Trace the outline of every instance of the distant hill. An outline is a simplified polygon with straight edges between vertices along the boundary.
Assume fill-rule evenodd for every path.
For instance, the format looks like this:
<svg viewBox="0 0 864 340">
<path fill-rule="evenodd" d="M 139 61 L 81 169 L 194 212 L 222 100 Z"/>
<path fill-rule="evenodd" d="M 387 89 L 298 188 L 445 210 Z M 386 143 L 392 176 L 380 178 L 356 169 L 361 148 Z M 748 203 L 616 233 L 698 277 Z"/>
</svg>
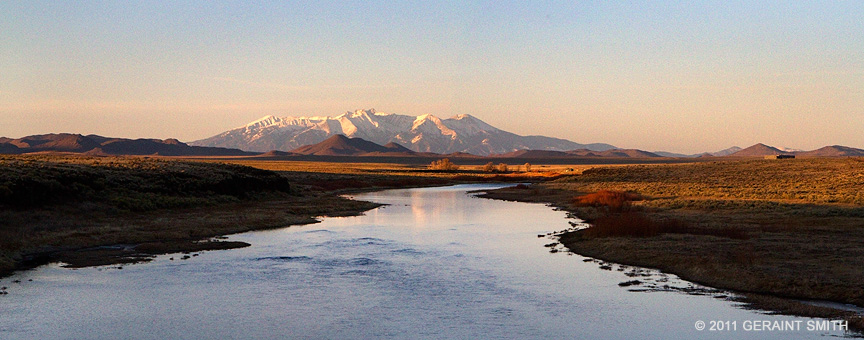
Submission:
<svg viewBox="0 0 864 340">
<path fill-rule="evenodd" d="M 782 151 L 779 149 L 760 143 L 754 145 L 744 149 L 727 155 L 727 156 L 732 157 L 759 157 L 771 155 L 790 154 L 790 153 Z"/>
<path fill-rule="evenodd" d="M 696 154 L 684 154 L 662 151 L 657 151 L 651 152 L 662 157 L 690 158 L 703 157 L 719 157 L 728 155 L 742 150 L 740 147 L 734 146 L 729 148 L 715 152 L 704 152 Z"/>
<path fill-rule="evenodd" d="M 563 152 L 561 151 L 535 150 L 521 150 L 503 154 L 492 155 L 493 157 L 504 158 L 535 158 L 539 159 L 560 158 L 587 157 L 603 157 L 626 158 L 646 158 L 661 157 L 660 155 L 642 150 L 632 149 L 616 149 L 601 151 L 597 151 L 586 149 L 578 149 Z"/>
<path fill-rule="evenodd" d="M 502 154 L 489 155 L 490 157 L 503 158 L 560 158 L 573 157 L 564 151 L 535 150 L 519 150 L 511 152 Z"/>
<path fill-rule="evenodd" d="M 418 153 L 410 150 L 401 145 L 391 142 L 384 146 L 359 138 L 350 138 L 343 135 L 335 135 L 319 143 L 308 145 L 292 150 L 290 154 L 303 155 L 326 156 L 375 156 L 398 157 L 427 157 L 478 158 L 484 157 L 466 153 L 439 154 L 435 153 Z M 608 158 L 652 158 L 660 156 L 650 152 L 633 149 L 615 149 L 603 151 L 594 151 L 587 149 L 578 149 L 569 151 L 533 150 L 521 150 L 507 153 L 490 155 L 485 157 L 492 158 L 552 159 L 583 158 L 587 157 Z"/>
<path fill-rule="evenodd" d="M 864 150 L 850 147 L 837 145 L 827 146 L 811 151 L 800 151 L 786 148 L 782 149 L 759 143 L 750 147 L 728 155 L 730 157 L 761 157 L 771 155 L 779 155 L 783 154 L 790 155 L 794 155 L 798 157 L 864 157 Z"/>
<path fill-rule="evenodd" d="M 816 150 L 801 152 L 795 154 L 802 157 L 859 157 L 864 156 L 864 150 L 855 148 L 837 145 L 831 146 L 826 146 Z"/>
<path fill-rule="evenodd" d="M 693 155 L 677 153 L 664 151 L 652 151 L 654 152 L 650 152 L 662 157 L 666 157 L 683 158 L 688 158 L 697 157 L 701 155 Z"/>
<path fill-rule="evenodd" d="M 21 149 L 15 145 L 10 144 L 5 142 L 0 142 L 0 154 L 17 154 L 21 153 Z"/>
<path fill-rule="evenodd" d="M 95 135 L 87 135 L 60 133 L 29 136 L 17 139 L 5 138 L 0 138 L 0 153 L 11 154 L 20 154 L 42 152 L 57 152 L 84 153 L 94 155 L 151 155 L 174 156 L 244 156 L 257 154 L 234 149 L 190 146 L 175 139 L 160 140 L 156 139 L 131 139 L 106 137 Z"/>
<path fill-rule="evenodd" d="M 303 146 L 293 150 L 292 153 L 304 155 L 333 156 L 368 156 L 372 155 L 379 156 L 412 156 L 416 153 L 398 144 L 392 142 L 383 146 L 360 138 L 349 138 L 340 134 L 328 138 L 320 143 Z"/>
<path fill-rule="evenodd" d="M 372 109 L 344 113 L 334 117 L 282 117 L 268 116 L 245 125 L 202 140 L 192 142 L 191 145 L 227 147 L 262 152 L 273 150 L 286 151 L 321 142 L 335 135 L 344 135 L 351 138 L 360 138 L 380 145 L 395 142 L 415 152 L 428 152 L 442 154 L 461 152 L 482 155 L 510 152 L 523 149 L 562 151 L 583 148 L 601 151 L 616 148 L 607 144 L 580 144 L 564 139 L 541 136 L 522 136 L 496 128 L 471 115 L 461 114 L 442 119 L 430 114 L 414 116 L 377 112 Z"/>
<path fill-rule="evenodd" d="M 662 157 L 654 153 L 636 149 L 615 149 L 603 151 L 596 151 L 585 149 L 575 150 L 567 151 L 567 154 L 577 156 L 600 157 L 634 158 L 647 158 Z"/>
<path fill-rule="evenodd" d="M 282 157 L 296 155 L 294 154 L 289 152 L 285 152 L 281 151 L 272 150 L 270 151 L 259 155 L 257 156 L 270 157 Z"/>
<path fill-rule="evenodd" d="M 729 148 L 708 154 L 712 156 L 719 157 L 730 155 L 740 151 L 744 149 L 737 146 L 734 146 Z"/>
<path fill-rule="evenodd" d="M 17 139 L 7 139 L 6 143 L 14 146 L 18 148 L 20 153 L 47 151 L 66 152 L 74 152 L 79 153 L 89 151 L 100 146 L 100 144 L 92 139 L 76 134 L 48 134 L 44 135 L 38 135 L 28 136 Z"/>
</svg>

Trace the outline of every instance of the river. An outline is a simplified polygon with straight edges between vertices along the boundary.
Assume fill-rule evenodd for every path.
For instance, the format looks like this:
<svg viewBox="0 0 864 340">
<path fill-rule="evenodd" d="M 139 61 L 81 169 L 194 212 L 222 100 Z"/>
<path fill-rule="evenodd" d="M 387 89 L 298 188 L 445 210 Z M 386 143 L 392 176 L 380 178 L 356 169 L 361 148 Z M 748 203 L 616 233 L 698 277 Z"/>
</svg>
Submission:
<svg viewBox="0 0 864 340">
<path fill-rule="evenodd" d="M 736 303 L 725 299 L 726 293 L 708 291 L 698 295 L 676 292 L 676 288 L 698 287 L 670 275 L 628 267 L 602 263 L 566 252 L 550 253 L 550 238 L 537 236 L 570 227 L 565 213 L 543 205 L 474 198 L 467 190 L 489 188 L 495 185 L 464 185 L 448 187 L 392 190 L 356 195 L 360 199 L 388 204 L 358 217 L 324 218 L 317 224 L 231 235 L 229 239 L 252 243 L 252 247 L 201 253 L 183 261 L 180 254 L 163 255 L 148 263 L 72 270 L 53 263 L 0 280 L 10 294 L 0 296 L 0 339 L 234 339 L 503 338 L 591 338 L 602 339 L 667 338 L 749 338 L 758 339 L 817 338 L 845 335 L 843 331 L 807 331 L 807 322 L 815 319 L 768 315 L 740 308 Z M 753 321 L 798 323 L 800 330 L 753 330 Z M 720 331 L 696 330 L 695 323 L 721 321 L 737 329 Z M 635 278 L 646 283 L 624 287 L 618 284 Z M 645 287 L 660 287 L 670 285 L 672 292 L 655 292 Z"/>
</svg>

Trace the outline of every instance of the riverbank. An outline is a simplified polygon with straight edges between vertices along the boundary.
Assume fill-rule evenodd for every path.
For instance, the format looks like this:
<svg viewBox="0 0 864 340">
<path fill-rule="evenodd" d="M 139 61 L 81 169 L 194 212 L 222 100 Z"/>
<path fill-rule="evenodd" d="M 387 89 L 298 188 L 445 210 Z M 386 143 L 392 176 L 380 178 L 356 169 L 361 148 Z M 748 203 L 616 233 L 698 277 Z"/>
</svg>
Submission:
<svg viewBox="0 0 864 340">
<path fill-rule="evenodd" d="M 218 236 L 249 231 L 313 223 L 321 216 L 346 216 L 357 215 L 380 205 L 346 198 L 341 194 L 395 188 L 434 186 L 470 182 L 532 180 L 520 174 L 491 174 L 471 172 L 431 172 L 424 169 L 387 166 L 338 164 L 267 162 L 245 165 L 209 161 L 148 157 L 95 157 L 76 155 L 32 155 L 28 156 L 0 156 L 0 278 L 16 270 L 53 262 L 63 262 L 72 267 L 130 263 L 147 261 L 159 253 L 192 252 L 249 246 L 239 242 L 223 242 Z"/>
<path fill-rule="evenodd" d="M 569 176 L 544 183 L 489 192 L 486 197 L 511 200 L 549 203 L 603 228 L 559 233 L 560 242 L 575 253 L 617 263 L 656 268 L 694 282 L 742 293 L 753 307 L 785 314 L 829 318 L 848 317 L 850 313 L 791 300 L 823 300 L 864 306 L 864 202 L 860 180 L 864 175 L 864 159 L 759 160 L 672 165 L 611 167 L 588 169 L 580 175 Z M 618 208 L 605 204 L 580 204 L 575 198 L 603 190 L 627 193 L 633 196 Z M 850 326 L 864 327 L 859 317 L 851 319 Z"/>
</svg>

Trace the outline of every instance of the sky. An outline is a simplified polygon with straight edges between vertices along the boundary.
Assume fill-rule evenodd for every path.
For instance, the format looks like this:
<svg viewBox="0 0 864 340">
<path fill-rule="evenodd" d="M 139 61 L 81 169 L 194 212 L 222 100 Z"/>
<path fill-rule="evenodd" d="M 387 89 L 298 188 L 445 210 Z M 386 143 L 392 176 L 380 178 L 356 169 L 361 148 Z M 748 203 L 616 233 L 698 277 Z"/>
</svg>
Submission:
<svg viewBox="0 0 864 340">
<path fill-rule="evenodd" d="M 584 143 L 605 142 L 624 148 L 694 153 L 759 143 L 808 150 L 835 144 L 864 148 L 864 1 L 496 1 L 478 2 L 454 1 L 308 1 L 25 1 L 0 1 L 0 136 L 17 138 L 33 134 L 67 132 L 133 138 L 177 138 L 185 142 L 205 138 L 266 116 L 332 116 L 362 108 L 409 115 L 432 114 L 443 118 L 468 113 L 504 130 L 524 135 L 546 135 Z"/>
</svg>

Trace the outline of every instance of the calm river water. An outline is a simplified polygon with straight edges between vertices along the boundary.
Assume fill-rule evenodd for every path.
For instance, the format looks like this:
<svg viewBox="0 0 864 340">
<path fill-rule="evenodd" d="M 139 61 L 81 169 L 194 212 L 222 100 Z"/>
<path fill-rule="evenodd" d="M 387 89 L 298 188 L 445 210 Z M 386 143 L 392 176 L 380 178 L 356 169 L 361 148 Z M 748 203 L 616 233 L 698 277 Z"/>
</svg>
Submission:
<svg viewBox="0 0 864 340">
<path fill-rule="evenodd" d="M 152 263 L 73 270 L 50 264 L 0 281 L 10 294 L 0 296 L 0 339 L 260 339 L 475 338 L 595 338 L 599 339 L 670 338 L 818 338 L 845 333 L 806 330 L 808 319 L 766 315 L 741 309 L 720 294 L 693 295 L 674 292 L 631 292 L 647 285 L 620 287 L 619 283 L 635 279 L 626 275 L 635 269 L 613 265 L 602 271 L 598 262 L 564 252 L 550 253 L 550 239 L 536 235 L 569 228 L 565 213 L 540 205 L 489 200 L 473 197 L 465 191 L 494 186 L 463 185 L 450 187 L 394 190 L 358 195 L 360 199 L 389 204 L 358 217 L 328 218 L 317 224 L 233 235 L 229 239 L 250 242 L 251 248 L 205 252 L 188 260 L 179 260 L 178 254 L 161 256 Z M 755 321 L 800 321 L 800 332 L 744 330 L 745 323 Z M 737 331 L 697 331 L 694 326 L 698 320 L 737 322 Z M 634 278 L 659 286 L 690 287 L 689 283 L 655 273 Z"/>
</svg>

